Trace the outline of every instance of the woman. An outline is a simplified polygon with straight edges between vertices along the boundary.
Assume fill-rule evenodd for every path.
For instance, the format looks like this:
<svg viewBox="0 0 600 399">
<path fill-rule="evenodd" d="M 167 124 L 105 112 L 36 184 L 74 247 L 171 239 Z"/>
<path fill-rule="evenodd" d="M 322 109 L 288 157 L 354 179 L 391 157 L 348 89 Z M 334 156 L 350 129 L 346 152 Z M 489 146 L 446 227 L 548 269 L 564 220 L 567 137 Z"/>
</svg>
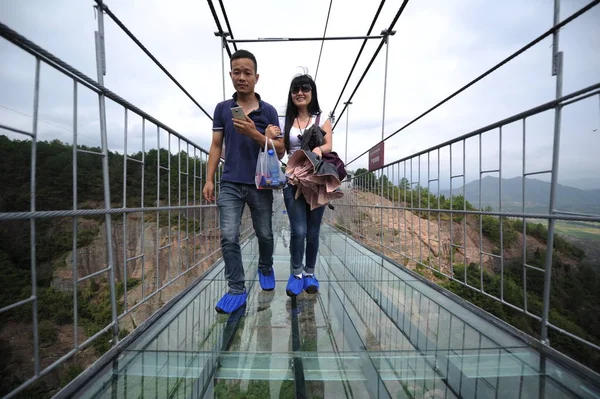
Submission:
<svg viewBox="0 0 600 399">
<path fill-rule="evenodd" d="M 320 227 L 325 208 L 324 205 L 312 210 L 302 194 L 295 200 L 297 187 L 288 183 L 283 190 L 284 200 L 291 227 L 290 251 L 291 257 L 292 273 L 287 283 L 286 292 L 290 297 L 299 295 L 303 290 L 310 294 L 318 293 L 319 283 L 314 273 L 318 252 Z M 320 117 L 321 111 L 318 101 L 316 84 L 309 75 L 304 74 L 296 77 L 292 80 L 289 91 L 283 132 L 286 151 L 290 158 L 296 150 L 300 149 L 302 134 L 319 120 L 319 124 L 324 133 L 324 144 L 311 150 L 320 157 L 332 150 L 332 125 L 329 118 Z"/>
</svg>

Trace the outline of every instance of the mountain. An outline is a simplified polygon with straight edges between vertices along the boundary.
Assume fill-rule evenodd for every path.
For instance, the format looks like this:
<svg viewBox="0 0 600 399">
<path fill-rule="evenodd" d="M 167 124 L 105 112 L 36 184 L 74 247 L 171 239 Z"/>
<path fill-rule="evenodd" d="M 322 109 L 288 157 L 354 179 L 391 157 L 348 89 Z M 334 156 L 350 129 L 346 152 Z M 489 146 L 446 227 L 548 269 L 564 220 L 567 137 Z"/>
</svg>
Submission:
<svg viewBox="0 0 600 399">
<path fill-rule="evenodd" d="M 600 190 L 600 177 L 591 177 L 587 178 L 579 178 L 565 179 L 561 179 L 561 183 L 567 186 L 576 188 L 584 190 Z"/>
<path fill-rule="evenodd" d="M 555 209 L 564 211 L 599 214 L 600 210 L 600 189 L 590 190 L 584 190 L 558 184 Z M 548 213 L 550 190 L 550 183 L 535 179 L 525 178 L 525 212 Z M 508 211 L 521 211 L 523 198 L 523 182 L 521 177 L 502 179 L 502 209 Z M 481 207 L 491 206 L 495 210 L 499 209 L 500 178 L 487 176 L 481 180 Z M 468 183 L 465 187 L 465 198 L 475 207 L 479 207 L 479 180 Z M 463 186 L 452 189 L 452 195 L 461 195 L 463 191 Z M 442 190 L 441 195 L 450 196 L 450 190 Z"/>
</svg>

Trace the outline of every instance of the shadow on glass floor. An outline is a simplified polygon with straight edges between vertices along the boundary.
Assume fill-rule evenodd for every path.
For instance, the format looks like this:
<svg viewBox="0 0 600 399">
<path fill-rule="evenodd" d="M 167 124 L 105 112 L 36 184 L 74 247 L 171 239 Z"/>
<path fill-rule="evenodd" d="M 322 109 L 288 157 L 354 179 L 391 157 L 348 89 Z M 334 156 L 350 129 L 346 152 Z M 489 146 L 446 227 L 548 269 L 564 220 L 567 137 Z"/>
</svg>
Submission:
<svg viewBox="0 0 600 399">
<path fill-rule="evenodd" d="M 242 249 L 249 295 L 248 304 L 231 316 L 215 314 L 214 306 L 227 287 L 221 263 L 148 328 L 93 375 L 81 376 L 63 395 L 83 398 L 266 398 L 330 398 L 539 398 L 598 397 L 600 391 L 594 383 L 580 378 L 538 352 L 516 337 L 462 306 L 395 265 L 324 225 L 317 274 L 322 287 L 317 295 L 302 294 L 295 298 L 286 297 L 285 287 L 289 273 L 289 229 L 285 217 L 277 221 L 274 265 L 277 282 L 275 291 L 263 292 L 257 282 L 257 243 L 251 239 Z"/>
</svg>

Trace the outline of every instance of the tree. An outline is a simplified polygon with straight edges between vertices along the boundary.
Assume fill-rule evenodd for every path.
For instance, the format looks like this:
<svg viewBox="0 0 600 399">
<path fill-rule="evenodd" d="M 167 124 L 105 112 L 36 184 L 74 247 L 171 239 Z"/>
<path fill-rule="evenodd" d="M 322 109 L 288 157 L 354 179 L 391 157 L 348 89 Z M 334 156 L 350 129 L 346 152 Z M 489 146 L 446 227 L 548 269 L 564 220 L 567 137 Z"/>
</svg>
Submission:
<svg viewBox="0 0 600 399">
<path fill-rule="evenodd" d="M 354 185 L 359 189 L 365 191 L 378 192 L 377 187 L 377 179 L 374 173 L 368 171 L 364 168 L 358 168 L 355 175 Z"/>
<path fill-rule="evenodd" d="M 408 190 L 411 188 L 409 180 L 405 177 L 404 177 L 400 180 L 399 185 L 399 187 L 404 190 Z"/>
</svg>

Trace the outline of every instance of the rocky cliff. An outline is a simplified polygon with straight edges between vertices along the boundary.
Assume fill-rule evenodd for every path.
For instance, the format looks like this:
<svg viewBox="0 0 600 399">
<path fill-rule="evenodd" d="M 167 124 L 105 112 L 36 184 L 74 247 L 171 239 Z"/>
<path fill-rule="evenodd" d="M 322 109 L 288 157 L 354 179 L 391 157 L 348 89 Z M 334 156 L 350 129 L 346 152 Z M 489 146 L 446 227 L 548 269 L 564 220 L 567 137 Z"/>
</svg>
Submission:
<svg viewBox="0 0 600 399">
<path fill-rule="evenodd" d="M 350 189 L 345 192 L 345 202 L 351 206 L 337 205 L 334 215 L 334 224 L 352 234 L 354 238 L 379 251 L 383 245 L 385 255 L 412 269 L 419 263 L 426 264 L 448 275 L 451 271 L 451 265 L 476 263 L 481 264 L 488 271 L 497 272 L 501 267 L 499 245 L 484 234 L 480 234 L 481 229 L 479 216 L 455 214 L 452 218 L 448 213 L 424 212 L 415 212 L 399 208 L 411 208 L 411 203 L 393 202 L 372 193 Z M 503 253 L 505 262 L 523 258 L 523 233 L 511 230 L 511 241 L 504 243 Z M 546 247 L 545 242 L 528 235 L 525 240 L 528 256 L 538 250 L 544 251 Z M 560 253 L 559 257 L 565 264 L 576 261 Z"/>
<path fill-rule="evenodd" d="M 209 228 L 199 232 L 200 222 L 195 227 L 192 221 L 172 215 L 171 226 L 162 219 L 157 226 L 156 218 L 149 214 L 143 220 L 138 216 L 130 215 L 125 222 L 122 218 L 112 219 L 112 233 L 111 238 L 116 282 L 120 288 L 119 297 L 120 311 L 137 307 L 121 321 L 121 327 L 130 331 L 147 318 L 171 298 L 190 284 L 220 256 L 218 231 Z M 82 246 L 64 255 L 64 262 L 56 262 L 65 266 L 55 269 L 51 286 L 58 290 L 71 292 L 73 288 L 73 263 L 75 258 L 77 267 L 77 277 L 81 278 L 102 270 L 108 266 L 106 227 L 103 219 L 82 221 L 80 228 L 89 230 L 94 229 L 99 232 L 88 245 Z M 78 289 L 82 289 L 93 279 L 95 283 L 104 286 L 108 281 L 108 273 L 101 274 L 79 284 Z M 150 296 L 143 305 L 137 305 Z M 173 281 L 179 274 L 181 277 Z"/>
</svg>

